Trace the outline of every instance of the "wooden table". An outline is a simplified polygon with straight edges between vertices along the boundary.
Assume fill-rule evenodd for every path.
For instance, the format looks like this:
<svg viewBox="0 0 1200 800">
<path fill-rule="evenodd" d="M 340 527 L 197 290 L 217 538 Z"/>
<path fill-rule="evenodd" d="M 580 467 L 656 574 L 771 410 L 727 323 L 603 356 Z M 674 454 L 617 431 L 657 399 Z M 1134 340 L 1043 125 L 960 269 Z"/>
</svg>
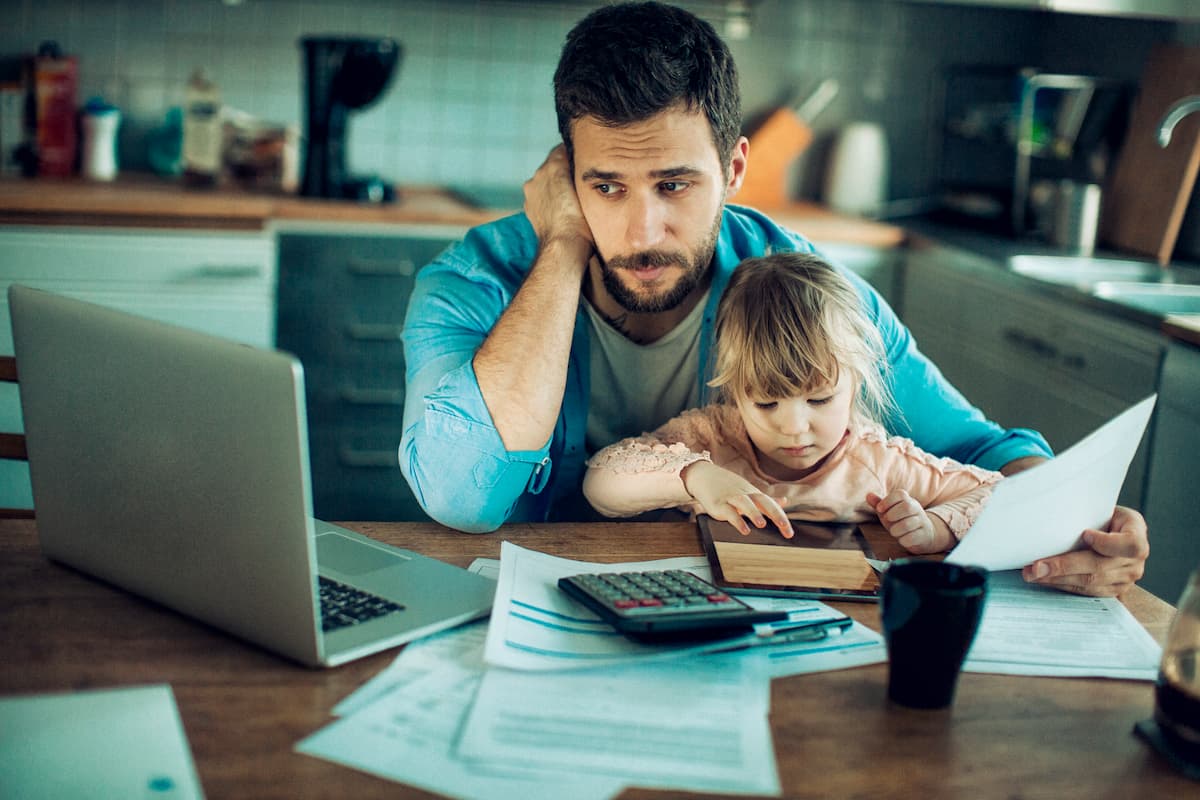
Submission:
<svg viewBox="0 0 1200 800">
<path fill-rule="evenodd" d="M 0 520 L 0 695 L 163 683 L 172 685 L 204 789 L 209 798 L 430 797 L 425 792 L 292 752 L 294 744 L 331 721 L 330 708 L 393 660 L 393 650 L 332 670 L 307 670 L 45 559 L 38 550 L 33 520 Z M 882 665 L 778 679 L 772 685 L 771 721 L 784 796 L 798 798 L 1060 798 L 1199 797 L 1200 787 L 1176 774 L 1130 730 L 1153 710 L 1153 686 L 1147 682 L 1015 677 L 964 673 L 954 707 L 945 711 L 916 711 L 890 706 L 885 698 L 886 666 Z M 431 523 L 351 524 L 372 537 L 466 566 L 475 557 L 497 557 L 503 538 L 539 551 L 592 561 L 631 561 L 701 553 L 694 526 L 685 523 L 510 525 L 493 535 L 464 535 Z M 1162 642 L 1174 608 L 1137 587 L 1124 598 L 1130 610 Z M 879 616 L 874 604 L 838 604 L 856 618 L 877 629 Z M 681 794 L 628 790 L 622 798 L 677 797 Z"/>
</svg>

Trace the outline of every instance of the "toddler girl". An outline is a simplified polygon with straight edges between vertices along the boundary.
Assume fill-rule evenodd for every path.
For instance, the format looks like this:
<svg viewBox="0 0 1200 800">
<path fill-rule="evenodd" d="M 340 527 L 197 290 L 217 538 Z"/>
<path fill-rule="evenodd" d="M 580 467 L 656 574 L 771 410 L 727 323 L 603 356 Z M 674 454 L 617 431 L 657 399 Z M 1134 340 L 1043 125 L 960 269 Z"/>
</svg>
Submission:
<svg viewBox="0 0 1200 800">
<path fill-rule="evenodd" d="M 817 521 L 861 522 L 876 519 L 911 553 L 930 553 L 948 550 L 968 531 L 1001 474 L 926 454 L 908 439 L 888 436 L 879 422 L 891 408 L 882 341 L 863 311 L 856 289 L 830 265 L 812 254 L 783 253 L 745 260 L 736 270 L 719 304 L 715 335 L 715 403 L 679 415 L 651 433 L 617 442 L 597 452 L 589 461 L 583 489 L 590 503 L 604 516 L 630 516 L 654 509 L 674 508 L 723 520 L 749 534 L 748 522 L 762 529 L 769 518 L 789 539 L 793 532 L 788 517 Z"/>
</svg>

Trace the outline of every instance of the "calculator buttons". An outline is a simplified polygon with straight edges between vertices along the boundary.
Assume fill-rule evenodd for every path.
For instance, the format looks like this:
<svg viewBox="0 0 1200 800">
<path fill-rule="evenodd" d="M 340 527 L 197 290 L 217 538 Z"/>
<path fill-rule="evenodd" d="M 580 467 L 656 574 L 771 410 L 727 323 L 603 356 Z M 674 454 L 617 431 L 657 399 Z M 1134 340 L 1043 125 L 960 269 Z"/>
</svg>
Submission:
<svg viewBox="0 0 1200 800">
<path fill-rule="evenodd" d="M 785 613 L 758 611 L 723 591 L 711 583 L 685 570 L 651 571 L 585 574 L 561 578 L 558 585 L 566 592 L 586 605 L 608 622 L 624 632 L 653 632 L 721 630 L 736 627 L 749 628 L 752 624 L 785 618 Z"/>
</svg>

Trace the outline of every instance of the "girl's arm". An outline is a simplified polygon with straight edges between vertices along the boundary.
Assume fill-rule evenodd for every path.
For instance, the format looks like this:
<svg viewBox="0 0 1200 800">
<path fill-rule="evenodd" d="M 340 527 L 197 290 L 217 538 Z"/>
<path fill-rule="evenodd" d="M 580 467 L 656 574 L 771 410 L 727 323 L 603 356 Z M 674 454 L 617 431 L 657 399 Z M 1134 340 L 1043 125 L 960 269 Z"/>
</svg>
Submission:
<svg viewBox="0 0 1200 800">
<path fill-rule="evenodd" d="M 596 510 L 607 516 L 622 517 L 657 509 L 678 508 L 693 514 L 704 513 L 728 522 L 748 534 L 747 519 L 758 528 L 764 528 L 769 518 L 786 538 L 792 535 L 791 525 L 779 503 L 741 475 L 713 463 L 710 453 L 716 451 L 719 457 L 728 450 L 722 416 L 729 410 L 709 406 L 701 409 L 684 412 L 652 433 L 624 440 L 601 450 L 589 460 L 583 484 L 584 494 Z"/>
<path fill-rule="evenodd" d="M 968 533 L 990 496 L 993 485 L 1003 477 L 997 473 L 989 473 L 992 479 L 949 500 L 927 507 L 927 512 L 944 523 L 954 538 L 945 549 L 952 547 Z"/>
<path fill-rule="evenodd" d="M 866 501 L 879 517 L 882 525 L 910 552 L 919 553 L 941 552 L 952 548 L 969 530 L 991 494 L 992 486 L 1003 478 L 1001 474 L 930 455 L 908 440 L 896 437 L 880 443 L 884 469 L 877 473 L 885 477 L 886 484 L 879 493 L 868 493 Z"/>
<path fill-rule="evenodd" d="M 767 520 L 771 520 L 786 539 L 794 535 L 790 521 L 776 498 L 770 496 L 741 475 L 707 461 L 698 461 L 686 466 L 680 473 L 687 492 L 695 499 L 694 511 L 730 523 L 744 535 L 750 534 L 747 519 L 757 528 L 765 528 Z"/>
<path fill-rule="evenodd" d="M 882 525 L 909 552 L 919 554 L 937 553 L 951 549 L 967 532 L 990 495 L 992 483 L 987 483 L 965 493 L 953 500 L 926 509 L 904 489 L 894 490 L 884 497 L 868 492 L 867 501 L 874 509 Z"/>
<path fill-rule="evenodd" d="M 582 491 L 594 508 L 605 516 L 618 517 L 631 516 L 654 509 L 680 508 L 690 513 L 703 513 L 732 524 L 744 534 L 749 534 L 748 521 L 761 530 L 770 519 L 787 539 L 793 535 L 791 524 L 778 501 L 738 474 L 713 463 L 707 450 L 697 452 L 683 442 L 670 443 L 658 433 L 624 440 L 601 450 L 589 460 Z"/>
<path fill-rule="evenodd" d="M 655 433 L 623 440 L 600 450 L 589 461 L 583 484 L 583 492 L 593 507 L 603 515 L 613 517 L 632 516 L 646 511 L 686 506 L 694 502 L 680 475 L 686 467 L 700 460 L 710 463 L 708 450 L 694 451 L 684 442 L 667 443 Z"/>
</svg>

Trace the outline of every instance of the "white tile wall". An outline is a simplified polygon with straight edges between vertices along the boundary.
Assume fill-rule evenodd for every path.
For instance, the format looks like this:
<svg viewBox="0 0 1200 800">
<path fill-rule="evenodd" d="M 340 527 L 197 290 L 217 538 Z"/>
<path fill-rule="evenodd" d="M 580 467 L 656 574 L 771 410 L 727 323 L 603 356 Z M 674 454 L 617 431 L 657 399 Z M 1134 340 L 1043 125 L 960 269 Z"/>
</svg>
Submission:
<svg viewBox="0 0 1200 800">
<path fill-rule="evenodd" d="M 0 5 L 0 57 L 33 52 L 41 40 L 53 39 L 81 60 L 81 102 L 97 93 L 124 109 L 120 154 L 127 169 L 146 166 L 146 139 L 170 105 L 180 104 L 190 71 L 203 66 L 221 87 L 225 102 L 276 122 L 302 122 L 300 35 L 322 33 L 392 36 L 401 42 L 405 55 L 391 87 L 375 106 L 351 117 L 350 168 L 400 182 L 519 186 L 557 141 L 550 82 L 565 33 L 597 2 L 490 0 L 244 0 L 236 6 L 217 0 L 1 0 Z M 843 91 L 816 124 L 821 137 L 852 119 L 873 119 L 886 125 L 892 152 L 892 197 L 919 195 L 932 179 L 930 152 L 937 77 L 944 66 L 957 62 L 1067 64 L 1135 77 L 1150 43 L 1176 34 L 1171 24 L 1129 20 L 1116 23 L 1083 17 L 906 3 L 899 0 L 754 0 L 751 38 L 730 43 L 739 64 L 747 116 L 768 108 L 789 91 L 814 86 L 821 77 L 838 77 Z M 720 26 L 721 0 L 680 1 Z M 815 174 L 821 149 L 817 146 L 808 169 Z"/>
</svg>

